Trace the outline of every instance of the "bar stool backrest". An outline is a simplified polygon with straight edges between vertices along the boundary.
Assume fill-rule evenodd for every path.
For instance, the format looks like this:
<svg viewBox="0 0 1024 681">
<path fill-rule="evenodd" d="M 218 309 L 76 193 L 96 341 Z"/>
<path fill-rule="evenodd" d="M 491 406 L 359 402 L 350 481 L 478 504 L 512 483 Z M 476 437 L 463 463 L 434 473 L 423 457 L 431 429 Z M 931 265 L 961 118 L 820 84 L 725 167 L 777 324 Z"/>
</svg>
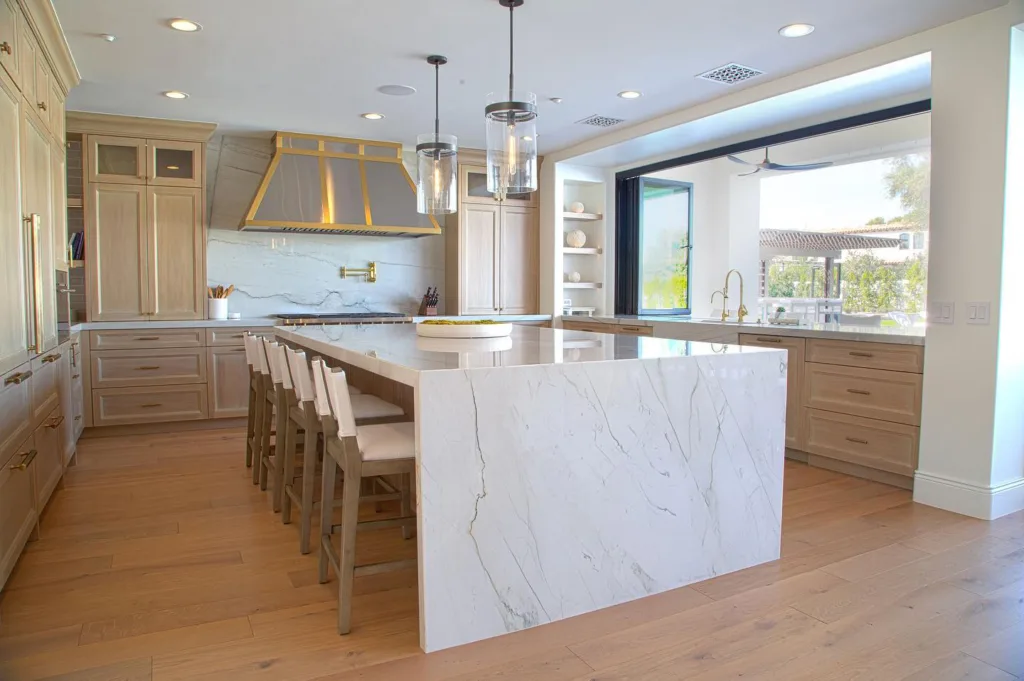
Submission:
<svg viewBox="0 0 1024 681">
<path fill-rule="evenodd" d="M 258 371 L 258 355 L 255 346 L 259 341 L 257 338 L 247 331 L 243 336 L 246 360 L 251 370 Z"/>
<path fill-rule="evenodd" d="M 282 343 L 277 343 L 274 352 L 275 360 L 283 387 L 287 390 L 293 390 L 293 382 L 291 378 L 291 373 L 287 357 L 287 347 Z"/>
<path fill-rule="evenodd" d="M 354 414 L 349 393 L 345 372 L 338 367 L 325 373 L 325 380 L 332 413 L 338 424 L 339 438 L 355 437 L 357 433 Z"/>
<path fill-rule="evenodd" d="M 279 344 L 275 341 L 264 338 L 263 343 L 271 377 L 274 384 L 283 384 L 283 379 L 280 368 L 278 363 L 277 350 Z"/>
<path fill-rule="evenodd" d="M 314 401 L 317 414 L 321 420 L 333 418 L 331 413 L 324 375 L 326 367 L 320 358 L 316 357 L 311 362 L 315 398 Z"/>
<path fill-rule="evenodd" d="M 312 381 L 309 362 L 308 362 L 304 351 L 298 351 L 288 347 L 286 351 L 289 368 L 297 399 L 301 402 L 310 402 L 314 400 L 315 396 Z"/>
<path fill-rule="evenodd" d="M 254 337 L 254 343 L 253 347 L 256 354 L 256 367 L 263 376 L 270 376 L 270 369 L 265 346 L 266 338 Z"/>
</svg>

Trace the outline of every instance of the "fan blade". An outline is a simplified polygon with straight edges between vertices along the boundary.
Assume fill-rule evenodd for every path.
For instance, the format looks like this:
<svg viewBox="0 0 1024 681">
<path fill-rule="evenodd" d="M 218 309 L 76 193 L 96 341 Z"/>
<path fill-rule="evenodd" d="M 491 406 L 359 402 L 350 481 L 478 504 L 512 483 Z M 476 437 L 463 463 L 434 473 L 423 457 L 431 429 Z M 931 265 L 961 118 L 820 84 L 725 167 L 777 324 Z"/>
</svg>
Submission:
<svg viewBox="0 0 1024 681">
<path fill-rule="evenodd" d="M 748 173 L 744 173 L 737 176 L 739 177 L 744 177 L 753 175 L 758 173 L 761 172 L 762 168 L 758 167 L 753 171 Z"/>
<path fill-rule="evenodd" d="M 755 167 L 759 165 L 759 164 L 748 162 L 742 159 L 732 155 L 728 155 L 727 158 L 732 161 L 739 164 Z"/>
<path fill-rule="evenodd" d="M 803 171 L 824 168 L 833 166 L 834 162 L 824 162 L 820 163 L 796 165 L 788 165 L 773 163 L 768 163 L 766 167 L 770 170 L 783 171 Z"/>
</svg>

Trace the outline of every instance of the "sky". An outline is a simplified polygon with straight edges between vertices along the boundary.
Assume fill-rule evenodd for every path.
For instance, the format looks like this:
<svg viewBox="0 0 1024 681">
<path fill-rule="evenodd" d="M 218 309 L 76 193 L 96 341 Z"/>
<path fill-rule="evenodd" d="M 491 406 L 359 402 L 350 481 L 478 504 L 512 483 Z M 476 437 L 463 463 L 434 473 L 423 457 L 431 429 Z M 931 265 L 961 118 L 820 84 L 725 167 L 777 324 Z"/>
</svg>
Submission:
<svg viewBox="0 0 1024 681">
<path fill-rule="evenodd" d="M 888 199 L 884 177 L 888 169 L 888 161 L 884 159 L 810 171 L 771 176 L 761 180 L 760 228 L 811 231 L 827 231 L 863 226 L 874 217 L 882 217 L 887 221 L 903 214 L 899 199 Z"/>
</svg>

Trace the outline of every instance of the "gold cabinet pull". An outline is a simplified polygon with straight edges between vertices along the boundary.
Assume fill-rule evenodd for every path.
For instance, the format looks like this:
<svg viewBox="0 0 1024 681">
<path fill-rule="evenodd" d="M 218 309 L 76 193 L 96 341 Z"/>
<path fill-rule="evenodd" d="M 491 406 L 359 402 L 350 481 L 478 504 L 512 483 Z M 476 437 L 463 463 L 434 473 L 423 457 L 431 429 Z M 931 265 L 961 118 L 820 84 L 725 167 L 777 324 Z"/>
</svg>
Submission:
<svg viewBox="0 0 1024 681">
<path fill-rule="evenodd" d="M 22 454 L 22 461 L 18 464 L 13 464 L 8 467 L 13 470 L 25 471 L 37 456 L 37 450 L 33 449 L 26 453 Z"/>
<path fill-rule="evenodd" d="M 236 348 L 231 351 L 235 352 L 245 352 L 245 348 Z"/>
<path fill-rule="evenodd" d="M 140 366 L 135 368 L 135 370 L 142 371 L 160 370 L 160 366 Z"/>
<path fill-rule="evenodd" d="M 244 336 L 244 334 L 236 334 L 231 336 L 233 338 L 243 338 Z"/>
<path fill-rule="evenodd" d="M 782 342 L 782 340 L 778 338 L 768 338 L 758 337 L 755 339 L 759 342 L 770 343 L 775 343 L 777 344 Z"/>
<path fill-rule="evenodd" d="M 848 388 L 847 392 L 852 394 L 863 395 L 867 396 L 872 394 L 868 391 L 858 389 Z"/>
<path fill-rule="evenodd" d="M 849 437 L 844 438 L 849 442 L 864 445 L 869 445 L 868 441 L 861 439 Z"/>
<path fill-rule="evenodd" d="M 39 102 L 37 106 L 41 110 L 45 112 L 46 110 L 47 112 L 47 106 L 45 102 Z"/>
<path fill-rule="evenodd" d="M 82 416 L 80 415 L 78 415 L 74 417 L 74 421 L 80 421 L 82 418 Z"/>
<path fill-rule="evenodd" d="M 58 428 L 65 420 L 65 418 L 63 415 L 59 417 L 52 420 L 46 426 L 47 428 L 54 429 Z"/>
<path fill-rule="evenodd" d="M 62 356 L 62 354 L 58 352 L 44 357 L 40 360 L 44 363 L 52 363 L 58 361 Z"/>
<path fill-rule="evenodd" d="M 12 56 L 13 52 L 11 46 L 8 42 L 4 41 L 6 42 L 0 43 L 0 53 L 5 53 Z"/>
<path fill-rule="evenodd" d="M 13 384 L 19 385 L 29 379 L 33 374 L 32 370 L 25 372 L 20 372 L 10 376 L 5 379 L 4 384 L 5 386 Z"/>
<path fill-rule="evenodd" d="M 155 341 L 160 339 L 160 337 L 158 336 L 148 336 L 144 337 L 136 337 L 135 340 L 142 341 Z"/>
<path fill-rule="evenodd" d="M 873 353 L 858 351 L 850 351 L 848 355 L 855 357 L 870 358 L 874 357 Z"/>
<path fill-rule="evenodd" d="M 75 379 L 78 379 L 80 376 L 80 374 L 73 374 L 72 377 L 73 381 Z"/>
<path fill-rule="evenodd" d="M 160 403 L 147 403 L 149 404 L 144 404 L 140 405 L 140 408 L 155 408 L 160 407 L 163 405 Z"/>
</svg>

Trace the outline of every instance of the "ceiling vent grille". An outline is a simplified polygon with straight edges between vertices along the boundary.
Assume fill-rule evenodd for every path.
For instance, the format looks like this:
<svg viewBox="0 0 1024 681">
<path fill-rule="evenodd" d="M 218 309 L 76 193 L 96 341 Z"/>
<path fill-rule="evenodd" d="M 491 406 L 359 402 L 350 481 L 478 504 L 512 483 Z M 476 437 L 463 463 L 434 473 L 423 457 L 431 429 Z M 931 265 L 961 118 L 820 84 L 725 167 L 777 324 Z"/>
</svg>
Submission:
<svg viewBox="0 0 1024 681">
<path fill-rule="evenodd" d="M 626 121 L 622 119 L 598 115 L 593 115 L 575 122 L 578 124 L 588 125 L 602 128 L 613 127 Z"/>
<path fill-rule="evenodd" d="M 748 67 L 735 63 L 730 63 L 723 66 L 708 71 L 697 76 L 697 78 L 708 81 L 731 85 L 763 75 L 763 71 Z"/>
</svg>

